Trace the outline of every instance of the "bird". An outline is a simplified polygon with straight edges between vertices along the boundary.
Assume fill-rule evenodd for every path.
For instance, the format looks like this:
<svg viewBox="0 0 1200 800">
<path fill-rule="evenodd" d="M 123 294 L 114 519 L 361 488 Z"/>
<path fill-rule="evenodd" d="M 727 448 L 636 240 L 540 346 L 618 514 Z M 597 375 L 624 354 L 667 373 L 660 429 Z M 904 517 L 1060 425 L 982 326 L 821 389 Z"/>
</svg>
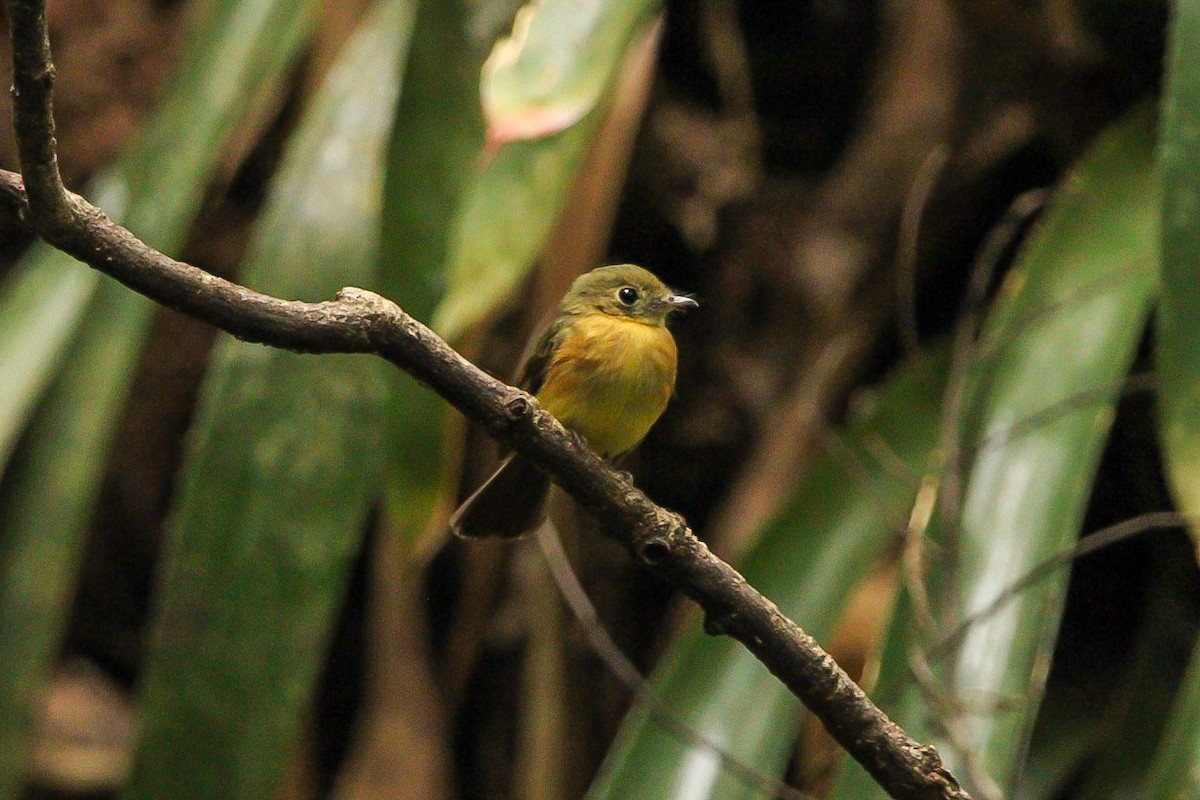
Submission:
<svg viewBox="0 0 1200 800">
<path fill-rule="evenodd" d="M 674 392 L 677 369 L 677 345 L 666 323 L 671 313 L 698 307 L 695 298 L 672 291 L 651 272 L 633 263 L 599 267 L 577 277 L 559 305 L 557 316 L 543 333 L 521 369 L 518 386 L 534 395 L 565 427 L 583 437 L 590 448 L 605 459 L 613 459 L 635 448 L 662 414 Z M 537 528 L 544 518 L 550 478 L 519 454 L 510 454 L 497 470 L 451 514 L 449 529 L 458 536 L 469 538 L 518 538 Z"/>
</svg>

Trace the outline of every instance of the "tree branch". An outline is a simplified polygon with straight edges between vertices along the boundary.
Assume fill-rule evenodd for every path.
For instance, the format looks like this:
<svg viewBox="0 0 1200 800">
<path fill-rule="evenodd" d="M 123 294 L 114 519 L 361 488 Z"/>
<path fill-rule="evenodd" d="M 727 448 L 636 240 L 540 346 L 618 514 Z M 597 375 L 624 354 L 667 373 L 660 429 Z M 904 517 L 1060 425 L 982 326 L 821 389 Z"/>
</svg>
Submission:
<svg viewBox="0 0 1200 800">
<path fill-rule="evenodd" d="M 620 542 L 653 573 L 682 590 L 705 610 L 707 631 L 732 636 L 744 644 L 815 713 L 838 742 L 894 797 L 915 800 L 968 798 L 931 747 L 919 745 L 877 708 L 818 644 L 695 537 L 680 516 L 660 508 L 538 405 L 536 399 L 485 374 L 392 302 L 366 290 L 345 288 L 331 301 L 315 303 L 287 301 L 255 292 L 170 258 L 150 248 L 89 203 L 64 189 L 57 166 L 51 98 L 54 70 L 50 56 L 44 4 L 41 0 L 11 0 L 9 4 L 14 56 L 14 112 L 22 175 L 0 170 L 0 203 L 48 242 L 159 303 L 205 321 L 241 339 L 306 353 L 370 353 L 379 355 L 420 380 L 493 435 L 532 461 L 601 521 L 607 535 Z"/>
</svg>

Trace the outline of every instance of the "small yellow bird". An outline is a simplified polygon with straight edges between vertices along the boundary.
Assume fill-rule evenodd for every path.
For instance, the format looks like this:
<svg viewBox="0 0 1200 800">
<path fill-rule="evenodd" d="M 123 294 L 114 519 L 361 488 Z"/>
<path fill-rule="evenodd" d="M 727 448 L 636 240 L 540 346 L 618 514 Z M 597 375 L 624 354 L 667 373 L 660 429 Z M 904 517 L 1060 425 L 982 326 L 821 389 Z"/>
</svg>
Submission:
<svg viewBox="0 0 1200 800">
<path fill-rule="evenodd" d="M 633 264 L 599 267 L 578 277 L 560 304 L 557 317 L 542 336 L 523 368 L 518 386 L 534 394 L 542 406 L 553 414 L 564 426 L 582 435 L 593 450 L 607 459 L 621 455 L 637 445 L 664 410 L 675 388 L 678 349 L 665 323 L 671 312 L 698 306 L 693 298 L 673 293 L 653 273 Z M 518 455 L 513 455 L 451 515 L 450 529 L 459 536 L 516 538 L 530 532 L 542 522 L 549 481 L 546 475 Z"/>
</svg>

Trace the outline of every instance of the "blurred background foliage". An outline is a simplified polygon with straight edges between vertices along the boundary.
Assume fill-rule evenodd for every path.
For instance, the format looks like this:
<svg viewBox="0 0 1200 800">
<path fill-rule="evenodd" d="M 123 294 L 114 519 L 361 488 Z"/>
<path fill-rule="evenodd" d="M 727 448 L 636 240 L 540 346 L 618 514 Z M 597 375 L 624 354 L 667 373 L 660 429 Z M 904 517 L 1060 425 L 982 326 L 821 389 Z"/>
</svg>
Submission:
<svg viewBox="0 0 1200 800">
<path fill-rule="evenodd" d="M 383 291 L 494 374 L 507 377 L 575 274 L 604 262 L 637 261 L 701 300 L 701 310 L 677 321 L 682 363 L 676 400 L 642 447 L 622 464 L 656 501 L 682 512 L 705 540 L 834 652 L 903 726 L 937 747 L 977 798 L 1200 797 L 1200 576 L 1186 523 L 1200 508 L 1200 6 L 1117 0 L 807 0 L 795 3 L 518 0 L 65 0 L 49 3 L 58 79 L 59 146 L 66 179 L 157 248 L 266 292 L 317 301 L 350 284 Z M 763 798 L 789 791 L 852 799 L 882 794 L 740 645 L 704 634 L 694 611 L 566 508 L 557 523 L 567 556 L 619 652 L 594 647 L 602 632 L 568 611 L 536 542 L 462 542 L 445 537 L 445 513 L 496 464 L 495 448 L 414 381 L 369 358 L 299 356 L 241 343 L 153 305 L 0 222 L 0 798 L 690 798 Z M 624 657 L 649 676 L 651 691 L 615 676 Z M 0 164 L 15 166 L 11 138 L 0 136 Z"/>
</svg>

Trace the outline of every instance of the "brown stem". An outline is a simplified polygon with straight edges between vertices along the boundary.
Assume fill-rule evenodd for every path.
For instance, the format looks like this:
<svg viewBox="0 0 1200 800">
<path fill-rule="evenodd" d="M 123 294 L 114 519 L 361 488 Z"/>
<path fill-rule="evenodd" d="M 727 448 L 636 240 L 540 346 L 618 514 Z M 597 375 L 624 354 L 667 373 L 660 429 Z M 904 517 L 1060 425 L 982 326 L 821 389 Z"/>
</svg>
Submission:
<svg viewBox="0 0 1200 800">
<path fill-rule="evenodd" d="M 536 464 L 601 521 L 607 535 L 624 544 L 643 565 L 693 598 L 705 610 L 707 630 L 737 638 L 807 705 L 842 746 L 895 798 L 968 798 L 931 748 L 913 741 L 873 703 L 818 644 L 697 539 L 679 516 L 660 508 L 538 405 L 536 399 L 485 374 L 391 301 L 365 290 L 345 288 L 331 301 L 312 303 L 276 299 L 224 280 L 153 250 L 77 195 L 65 192 L 57 169 L 51 103 L 53 76 L 43 1 L 11 0 L 9 4 L 14 50 L 15 124 L 23 176 L 0 170 L 0 201 L 48 242 L 159 303 L 208 322 L 241 339 L 307 353 L 370 353 L 379 355 L 420 380 L 497 438 Z"/>
</svg>

